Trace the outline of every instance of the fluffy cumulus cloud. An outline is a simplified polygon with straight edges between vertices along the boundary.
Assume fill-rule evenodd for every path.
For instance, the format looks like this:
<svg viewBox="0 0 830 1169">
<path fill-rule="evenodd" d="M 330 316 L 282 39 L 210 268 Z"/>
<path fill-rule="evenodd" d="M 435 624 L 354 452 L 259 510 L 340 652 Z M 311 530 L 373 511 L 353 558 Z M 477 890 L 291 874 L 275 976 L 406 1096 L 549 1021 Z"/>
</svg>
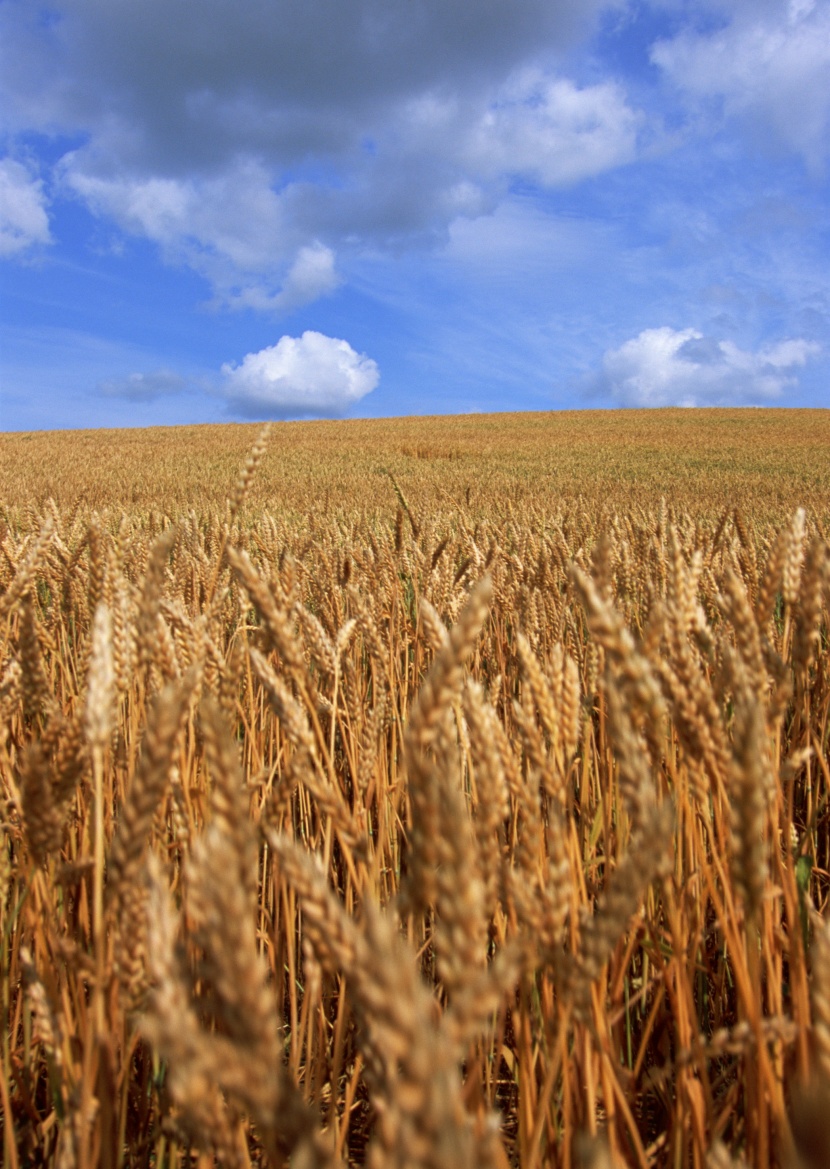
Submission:
<svg viewBox="0 0 830 1169">
<path fill-rule="evenodd" d="M 692 98 L 720 102 L 727 117 L 740 117 L 765 136 L 771 131 L 780 144 L 801 154 L 812 169 L 819 170 L 825 166 L 830 148 L 830 4 L 825 0 L 792 0 L 788 2 L 723 4 L 719 27 L 704 32 L 688 27 L 672 38 L 659 41 L 651 49 L 651 60 Z"/>
<path fill-rule="evenodd" d="M 45 244 L 50 242 L 49 222 L 42 182 L 31 174 L 28 168 L 18 161 L 8 157 L 0 160 L 0 256 L 10 256 L 24 252 L 34 244 Z"/>
<path fill-rule="evenodd" d="M 819 353 L 819 345 L 800 339 L 786 340 L 753 352 L 742 350 L 731 341 L 708 338 L 695 329 L 676 330 L 665 326 L 645 330 L 619 347 L 606 353 L 600 378 L 600 388 L 611 393 L 621 405 L 642 407 L 677 406 L 714 406 L 771 404 L 797 383 L 793 372 Z"/>
<path fill-rule="evenodd" d="M 347 341 L 327 336 L 309 329 L 299 337 L 283 336 L 275 345 L 247 355 L 240 364 L 227 363 L 221 367 L 224 378 L 223 391 L 231 405 L 241 412 L 252 416 L 282 418 L 334 417 L 344 414 L 349 407 L 376 388 L 380 378 L 377 364 L 364 354 L 358 354 Z"/>
<path fill-rule="evenodd" d="M 474 5 L 432 0 L 390 7 L 387 0 L 345 0 L 326 6 L 323 20 L 318 5 L 273 6 L 204 0 L 196 26 L 187 0 L 148 0 L 143 4 L 103 4 L 98 0 L 53 0 L 48 21 L 26 0 L 7 0 L 0 8 L 0 127 L 7 135 L 40 133 L 73 141 L 56 170 L 60 190 L 82 201 L 93 213 L 157 244 L 168 261 L 189 266 L 209 280 L 219 303 L 284 314 L 327 294 L 338 285 L 337 261 L 341 250 L 444 240 L 453 221 L 493 211 L 517 178 L 549 188 L 567 185 L 630 161 L 636 154 L 640 118 L 617 83 L 578 85 L 561 71 L 566 52 L 584 36 L 609 0 L 552 3 L 548 0 L 490 0 Z"/>
</svg>

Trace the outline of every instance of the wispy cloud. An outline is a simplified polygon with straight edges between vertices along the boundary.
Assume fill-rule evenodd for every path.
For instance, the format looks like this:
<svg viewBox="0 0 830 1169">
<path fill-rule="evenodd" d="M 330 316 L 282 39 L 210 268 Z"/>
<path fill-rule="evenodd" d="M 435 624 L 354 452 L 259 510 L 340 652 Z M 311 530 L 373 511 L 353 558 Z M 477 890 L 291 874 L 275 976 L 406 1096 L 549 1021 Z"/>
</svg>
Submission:
<svg viewBox="0 0 830 1169">
<path fill-rule="evenodd" d="M 47 244 L 51 242 L 51 238 L 43 183 L 23 164 L 8 157 L 0 160 L 0 256 L 12 256 L 23 252 L 37 244 Z"/>
<path fill-rule="evenodd" d="M 651 49 L 651 60 L 692 99 L 720 101 L 725 117 L 742 119 L 757 131 L 759 140 L 769 140 L 769 133 L 781 145 L 801 155 L 813 170 L 824 169 L 830 150 L 830 6 L 823 0 L 791 0 L 787 3 L 740 5 L 729 12 L 725 24 L 710 32 L 687 28 L 671 38 L 658 41 Z"/>
<path fill-rule="evenodd" d="M 0 352 L 2 356 L 2 390 L 0 394 L 0 428 L 17 430 L 67 428 L 173 425 L 193 420 L 218 422 L 223 416 L 223 402 L 204 390 L 216 384 L 218 372 L 186 359 L 171 369 L 166 357 L 150 346 L 65 328 L 37 325 L 15 326 L 5 319 L 0 320 Z"/>
<path fill-rule="evenodd" d="M 98 384 L 99 392 L 108 397 L 127 399 L 136 402 L 152 401 L 161 396 L 179 392 L 187 386 L 186 380 L 179 375 L 167 369 L 159 369 L 148 373 L 134 372 L 123 378 L 117 379 L 105 379 Z"/>
</svg>

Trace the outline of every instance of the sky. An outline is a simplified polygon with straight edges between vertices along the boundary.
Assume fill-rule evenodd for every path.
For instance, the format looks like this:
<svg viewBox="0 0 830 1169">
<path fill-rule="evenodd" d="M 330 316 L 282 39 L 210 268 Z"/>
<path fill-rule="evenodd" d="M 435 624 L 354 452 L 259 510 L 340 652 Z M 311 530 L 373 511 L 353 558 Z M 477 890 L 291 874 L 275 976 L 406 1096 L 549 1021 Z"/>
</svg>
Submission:
<svg viewBox="0 0 830 1169">
<path fill-rule="evenodd" d="M 199 0 L 0 0 L 0 429 L 7 431 L 324 417 L 357 417 L 610 407 L 830 406 L 830 0 Z"/>
</svg>

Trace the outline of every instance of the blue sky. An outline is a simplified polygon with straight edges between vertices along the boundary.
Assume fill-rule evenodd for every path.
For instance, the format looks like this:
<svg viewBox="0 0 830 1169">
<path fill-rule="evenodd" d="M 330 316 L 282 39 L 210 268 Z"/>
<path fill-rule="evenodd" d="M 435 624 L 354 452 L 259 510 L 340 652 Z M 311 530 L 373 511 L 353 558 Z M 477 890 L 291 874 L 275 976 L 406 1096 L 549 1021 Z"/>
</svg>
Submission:
<svg viewBox="0 0 830 1169">
<path fill-rule="evenodd" d="M 262 418 L 368 416 L 591 407 L 686 405 L 830 406 L 830 0 L 475 0 L 54 0 L 0 0 L 0 428 L 6 430 L 167 424 Z"/>
</svg>

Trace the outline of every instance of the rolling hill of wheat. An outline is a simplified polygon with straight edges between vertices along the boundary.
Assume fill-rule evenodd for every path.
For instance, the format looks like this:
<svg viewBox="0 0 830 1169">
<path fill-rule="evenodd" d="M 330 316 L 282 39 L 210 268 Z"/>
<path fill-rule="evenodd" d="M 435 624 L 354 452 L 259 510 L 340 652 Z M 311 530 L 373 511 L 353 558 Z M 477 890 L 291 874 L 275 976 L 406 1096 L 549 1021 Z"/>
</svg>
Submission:
<svg viewBox="0 0 830 1169">
<path fill-rule="evenodd" d="M 7 1167 L 296 1166 L 413 1169 L 663 1166 L 826 1168 L 830 1163 L 830 653 L 830 415 L 822 411 L 662 411 L 294 424 L 0 436 L 0 1013 L 0 1124 Z"/>
</svg>

